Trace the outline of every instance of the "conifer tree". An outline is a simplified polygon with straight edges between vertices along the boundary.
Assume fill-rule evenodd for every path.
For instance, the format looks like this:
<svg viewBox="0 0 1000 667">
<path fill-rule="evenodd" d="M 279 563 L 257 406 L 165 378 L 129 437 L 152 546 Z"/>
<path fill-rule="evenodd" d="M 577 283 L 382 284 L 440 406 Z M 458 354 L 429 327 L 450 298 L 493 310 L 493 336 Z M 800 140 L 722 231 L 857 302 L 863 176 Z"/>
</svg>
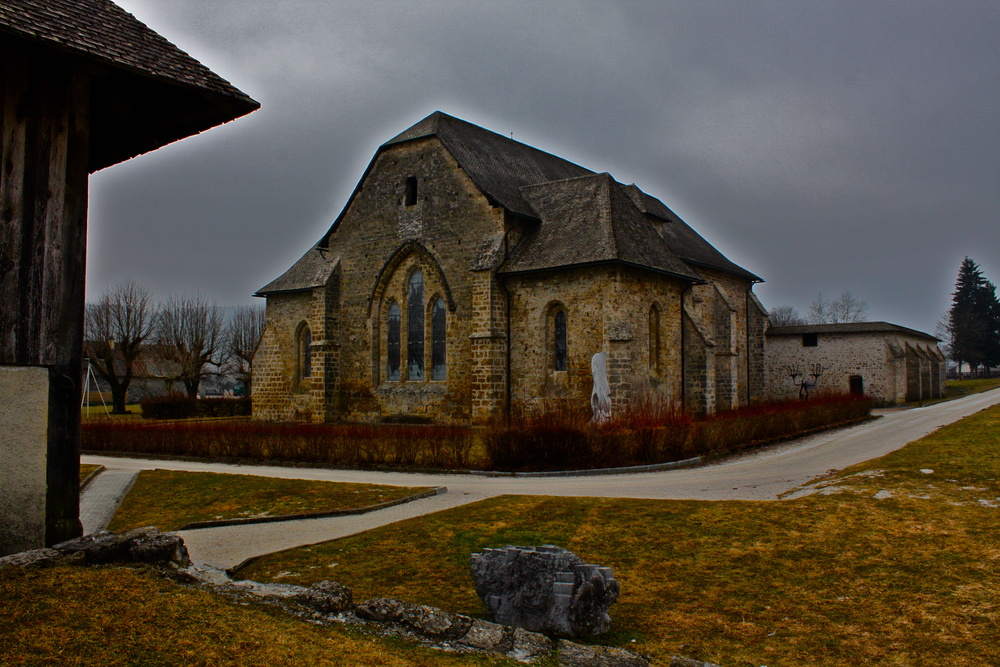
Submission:
<svg viewBox="0 0 1000 667">
<path fill-rule="evenodd" d="M 977 264 L 967 256 L 961 265 L 952 298 L 952 306 L 949 312 L 948 326 L 950 353 L 953 361 L 968 363 L 973 371 L 982 365 L 987 368 L 1000 364 L 1000 309 L 994 284 L 987 280 Z"/>
</svg>

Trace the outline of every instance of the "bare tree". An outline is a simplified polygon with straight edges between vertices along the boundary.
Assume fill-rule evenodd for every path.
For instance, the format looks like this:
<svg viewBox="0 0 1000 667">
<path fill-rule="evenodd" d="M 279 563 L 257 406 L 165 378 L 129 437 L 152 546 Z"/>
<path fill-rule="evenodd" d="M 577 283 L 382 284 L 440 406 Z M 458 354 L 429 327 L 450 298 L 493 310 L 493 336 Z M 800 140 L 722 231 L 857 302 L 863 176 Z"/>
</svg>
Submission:
<svg viewBox="0 0 1000 667">
<path fill-rule="evenodd" d="M 841 293 L 840 297 L 829 304 L 829 314 L 831 322 L 838 323 L 863 322 L 867 316 L 868 312 L 868 306 L 866 301 L 859 299 L 848 289 Z"/>
<path fill-rule="evenodd" d="M 829 302 L 824 299 L 822 293 L 818 293 L 816 297 L 810 305 L 808 312 L 808 320 L 810 324 L 821 324 L 829 322 L 829 310 L 830 306 Z"/>
<path fill-rule="evenodd" d="M 209 374 L 205 366 L 219 366 L 223 363 L 225 326 L 221 308 L 216 303 L 209 303 L 202 295 L 186 296 L 170 297 L 161 310 L 158 329 L 159 340 L 164 346 L 164 355 L 179 366 L 175 379 L 183 382 L 189 397 L 196 397 L 202 377 Z"/>
<path fill-rule="evenodd" d="M 85 311 L 84 334 L 84 353 L 90 360 L 95 371 L 108 383 L 112 393 L 113 413 L 126 414 L 125 402 L 128 388 L 133 376 L 134 365 L 143 348 L 144 343 L 154 330 L 157 319 L 157 311 L 152 303 L 150 290 L 127 278 L 104 292 L 96 303 L 87 304 Z"/>
<path fill-rule="evenodd" d="M 236 378 L 243 384 L 245 396 L 251 396 L 252 366 L 254 353 L 262 335 L 265 323 L 265 309 L 260 306 L 240 306 L 234 310 L 229 320 L 226 330 L 226 338 L 228 365 Z"/>
<path fill-rule="evenodd" d="M 809 308 L 809 324 L 864 322 L 868 314 L 868 305 L 866 301 L 859 299 L 849 290 L 845 290 L 838 298 L 832 301 L 825 300 L 822 293 L 818 293 Z"/>
<path fill-rule="evenodd" d="M 789 305 L 779 305 L 770 309 L 768 318 L 772 326 L 795 326 L 807 324 L 805 320 L 793 306 Z"/>
</svg>

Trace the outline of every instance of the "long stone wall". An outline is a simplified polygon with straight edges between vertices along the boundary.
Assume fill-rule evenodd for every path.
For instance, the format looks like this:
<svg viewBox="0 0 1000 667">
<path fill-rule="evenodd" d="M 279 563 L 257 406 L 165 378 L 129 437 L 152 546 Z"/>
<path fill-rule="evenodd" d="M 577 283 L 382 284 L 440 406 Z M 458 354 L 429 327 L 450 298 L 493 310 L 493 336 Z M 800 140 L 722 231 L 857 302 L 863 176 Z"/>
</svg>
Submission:
<svg viewBox="0 0 1000 667">
<path fill-rule="evenodd" d="M 774 399 L 796 398 L 800 392 L 789 376 L 789 366 L 807 374 L 815 363 L 822 365 L 822 373 L 814 390 L 847 394 L 852 391 L 852 377 L 855 383 L 854 388 L 862 387 L 865 394 L 885 405 L 936 398 L 943 394 L 945 382 L 943 356 L 935 344 L 925 339 L 899 333 L 872 332 L 868 333 L 817 333 L 815 346 L 804 346 L 802 334 L 769 335 L 767 341 L 768 393 Z"/>
</svg>

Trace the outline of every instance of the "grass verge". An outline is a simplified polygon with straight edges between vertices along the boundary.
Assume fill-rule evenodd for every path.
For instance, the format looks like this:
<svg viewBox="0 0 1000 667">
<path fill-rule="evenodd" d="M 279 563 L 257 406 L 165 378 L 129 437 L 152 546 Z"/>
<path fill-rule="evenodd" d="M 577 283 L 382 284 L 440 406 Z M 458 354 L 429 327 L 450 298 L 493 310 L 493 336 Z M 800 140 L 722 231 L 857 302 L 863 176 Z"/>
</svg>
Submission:
<svg viewBox="0 0 1000 667">
<path fill-rule="evenodd" d="M 1000 378 L 980 378 L 978 379 L 956 380 L 950 380 L 946 382 L 945 399 L 950 400 L 1000 387 Z"/>
<path fill-rule="evenodd" d="M 474 615 L 485 613 L 468 579 L 468 555 L 484 547 L 552 543 L 569 548 L 590 562 L 613 566 L 623 594 L 612 612 L 615 629 L 600 642 L 630 647 L 664 665 L 675 652 L 731 667 L 948 664 L 969 667 L 1000 663 L 1000 493 L 1000 410 L 998 406 L 959 422 L 887 456 L 854 467 L 823 481 L 821 494 L 771 503 L 630 500 L 587 498 L 501 497 L 319 545 L 283 552 L 256 561 L 239 575 L 254 579 L 307 584 L 328 577 L 354 587 L 357 596 L 388 595 Z"/>
<path fill-rule="evenodd" d="M 428 489 L 423 488 L 313 481 L 230 474 L 157 470 L 142 471 L 109 525 L 109 530 L 121 532 L 140 527 L 154 525 L 162 531 L 176 530 L 190 522 L 240 518 L 253 518 L 341 510 L 357 509 L 410 496 Z"/>
<path fill-rule="evenodd" d="M 81 464 L 79 472 L 79 480 L 81 484 L 93 473 L 98 470 L 102 466 L 91 464 Z"/>
<path fill-rule="evenodd" d="M 4 613 L 0 633 L 0 663 L 6 666 L 99 665 L 110 667 L 167 665 L 273 667 L 310 665 L 327 666 L 378 665 L 388 667 L 482 665 L 517 665 L 514 661 L 442 653 L 400 641 L 363 636 L 344 628 L 315 626 L 270 609 L 236 605 L 220 597 L 174 584 L 147 570 L 120 568 L 89 568 L 63 566 L 47 569 L 8 568 L 0 571 L 0 609 Z"/>
</svg>

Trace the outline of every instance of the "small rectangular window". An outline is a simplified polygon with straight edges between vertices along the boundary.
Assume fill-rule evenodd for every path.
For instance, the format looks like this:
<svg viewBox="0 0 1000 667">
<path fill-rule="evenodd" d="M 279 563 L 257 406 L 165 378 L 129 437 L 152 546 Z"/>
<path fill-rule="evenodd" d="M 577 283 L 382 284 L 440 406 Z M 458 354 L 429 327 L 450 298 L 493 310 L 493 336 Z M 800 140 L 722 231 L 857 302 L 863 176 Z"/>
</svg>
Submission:
<svg viewBox="0 0 1000 667">
<path fill-rule="evenodd" d="M 410 176 L 405 180 L 405 191 L 404 202 L 407 207 L 415 205 L 417 202 L 417 181 L 416 177 Z"/>
<path fill-rule="evenodd" d="M 802 347 L 818 347 L 818 333 L 803 333 L 802 336 Z"/>
</svg>

